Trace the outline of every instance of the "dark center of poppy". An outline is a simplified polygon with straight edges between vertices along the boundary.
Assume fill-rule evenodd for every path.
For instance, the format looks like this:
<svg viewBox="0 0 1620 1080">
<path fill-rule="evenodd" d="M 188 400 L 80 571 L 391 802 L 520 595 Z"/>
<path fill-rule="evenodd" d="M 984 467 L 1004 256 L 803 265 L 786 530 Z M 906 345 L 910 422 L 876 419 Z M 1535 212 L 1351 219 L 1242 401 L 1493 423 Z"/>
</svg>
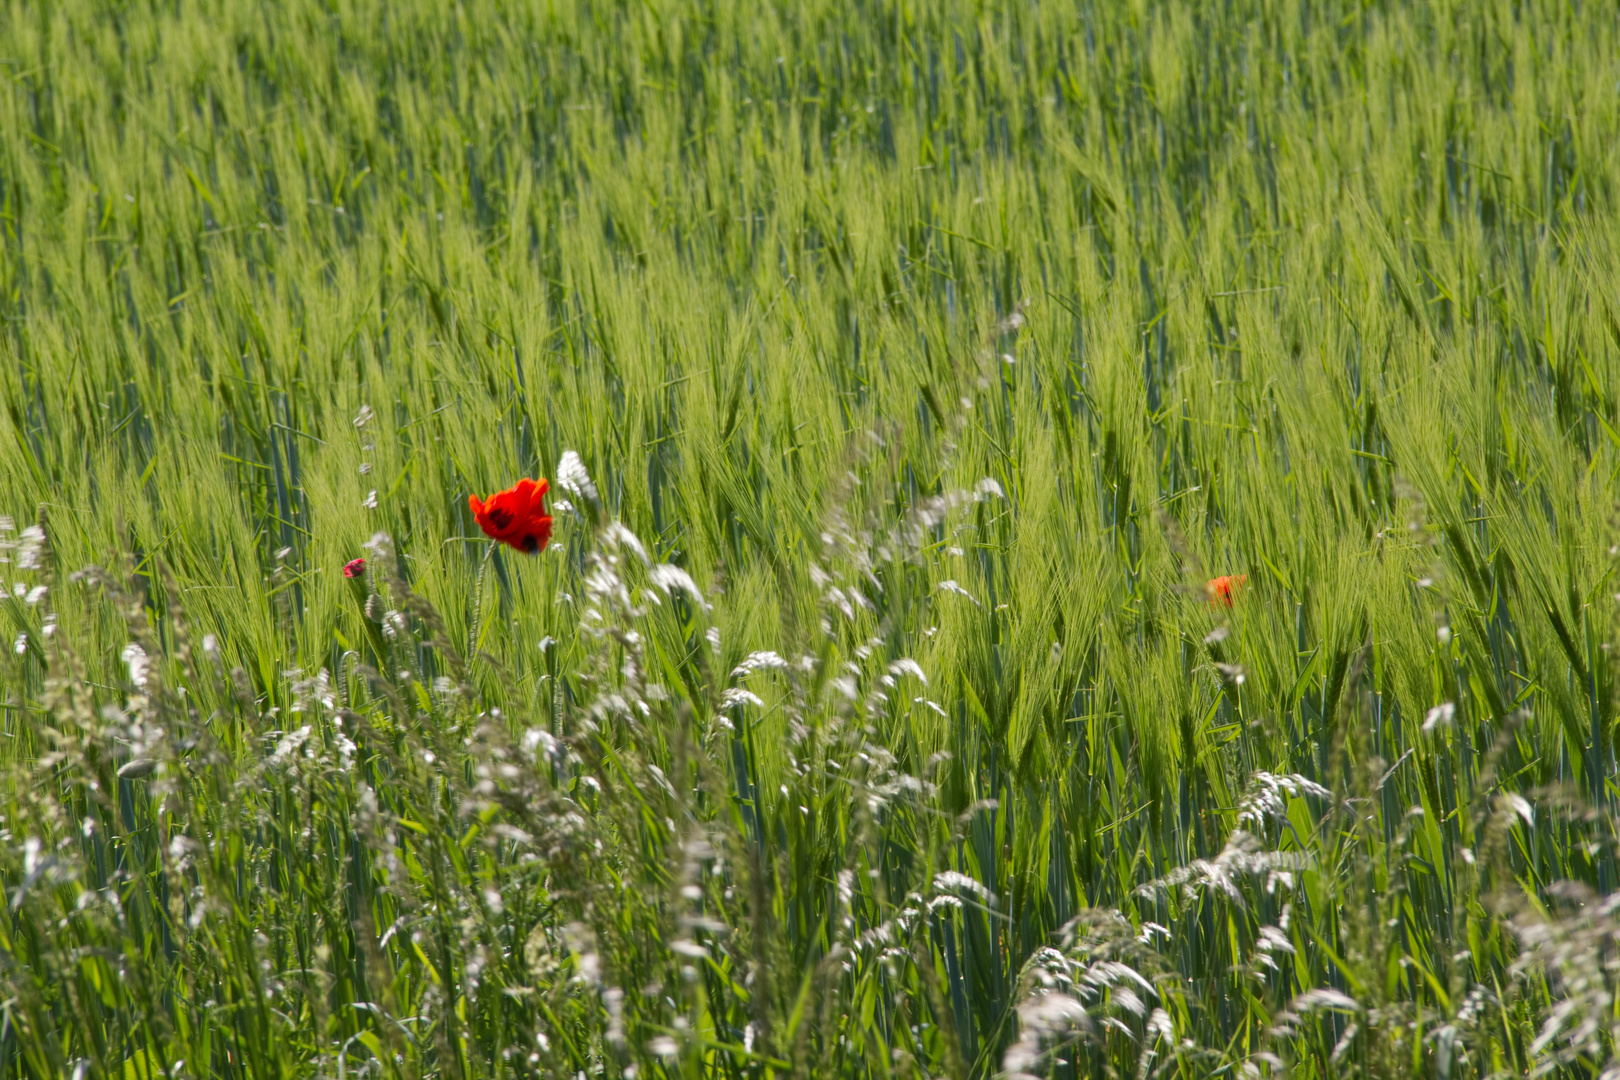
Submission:
<svg viewBox="0 0 1620 1080">
<path fill-rule="evenodd" d="M 539 542 L 537 537 L 532 534 L 527 534 L 522 538 L 521 545 L 522 550 L 528 553 L 535 553 L 539 548 Z"/>
<path fill-rule="evenodd" d="M 513 514 L 503 509 L 490 509 L 487 515 L 491 523 L 498 530 L 503 530 L 512 524 L 514 518 Z"/>
</svg>

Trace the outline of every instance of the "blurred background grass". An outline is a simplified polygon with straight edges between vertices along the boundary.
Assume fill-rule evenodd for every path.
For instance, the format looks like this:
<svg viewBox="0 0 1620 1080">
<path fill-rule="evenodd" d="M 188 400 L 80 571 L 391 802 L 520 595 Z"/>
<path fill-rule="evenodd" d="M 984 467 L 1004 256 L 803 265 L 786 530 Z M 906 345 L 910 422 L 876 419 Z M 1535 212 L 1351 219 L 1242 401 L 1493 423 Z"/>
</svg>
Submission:
<svg viewBox="0 0 1620 1080">
<path fill-rule="evenodd" d="M 1535 1038 L 1572 981 L 1524 960 L 1587 924 L 1558 921 L 1558 896 L 1617 885 L 1612 810 L 1620 341 L 1614 215 L 1620 28 L 1604 4 L 747 4 L 67 3 L 0 12 L 1 510 L 45 530 L 11 550 L 4 762 L 10 785 L 4 1060 L 13 1073 L 205 1074 L 742 1072 L 995 1073 L 1010 1046 L 1045 1048 L 1007 1067 L 1082 1074 L 1303 1069 L 1307 1075 L 1598 1070 L 1613 1055 L 1610 1030 Z M 530 722 L 580 752 L 533 781 L 585 817 L 615 888 L 648 876 L 615 952 L 563 932 L 610 916 L 523 866 L 522 841 L 423 847 L 410 874 L 363 866 L 364 812 L 460 832 L 479 794 L 479 739 L 413 760 L 405 747 Z M 715 919 L 782 955 L 740 949 L 704 1000 L 637 992 L 687 962 L 668 946 L 688 819 L 714 832 Z M 574 449 L 602 494 L 539 558 L 488 550 L 465 501 L 554 467 Z M 1046 946 L 1081 964 L 1093 915 L 1115 910 L 1145 942 L 1143 1007 L 1032 975 Z M 617 519 L 709 601 L 622 602 L 588 583 L 592 567 L 635 579 L 623 545 L 590 527 Z M 1265 778 L 1294 774 L 1334 795 L 1283 794 L 1265 866 L 1219 862 Z M 344 709 L 370 719 L 355 768 L 283 777 L 275 749 L 303 722 L 338 754 Z M 338 572 L 379 531 L 392 538 L 371 588 L 416 622 L 367 620 Z M 758 649 L 820 659 L 726 704 L 727 674 Z M 629 771 L 623 797 L 682 809 L 601 808 L 588 743 Z M 229 948 L 173 895 L 228 881 Z M 473 907 L 511 969 L 478 998 Z M 446 930 L 441 956 L 381 935 L 406 911 Z M 930 907 L 946 869 L 969 876 L 996 901 Z M 1029 1003 L 1069 990 L 1098 1020 L 1050 1025 Z M 265 1005 L 250 1042 L 208 978 Z M 881 960 L 850 944 L 898 918 L 912 938 Z M 148 990 L 67 989 L 100 962 Z M 626 736 L 598 705 L 640 700 L 646 731 Z M 65 860 L 54 901 L 31 891 L 44 849 Z M 1207 578 L 1246 574 L 1231 610 L 1209 603 Z M 72 914 L 82 893 L 121 897 L 105 923 Z M 485 874 L 533 905 L 475 903 Z M 154 746 L 164 784 L 117 773 Z M 577 990 L 586 954 L 609 971 L 594 998 Z M 906 658 L 930 680 L 918 694 L 889 664 Z M 693 773 L 666 793 L 636 768 Z M 66 576 L 94 563 L 109 568 L 101 591 Z M 396 824 L 372 854 L 418 843 Z M 555 991 L 578 1007 L 565 1017 L 535 1004 Z M 323 668 L 337 704 L 308 705 Z M 132 683 L 131 640 L 154 667 Z"/>
</svg>

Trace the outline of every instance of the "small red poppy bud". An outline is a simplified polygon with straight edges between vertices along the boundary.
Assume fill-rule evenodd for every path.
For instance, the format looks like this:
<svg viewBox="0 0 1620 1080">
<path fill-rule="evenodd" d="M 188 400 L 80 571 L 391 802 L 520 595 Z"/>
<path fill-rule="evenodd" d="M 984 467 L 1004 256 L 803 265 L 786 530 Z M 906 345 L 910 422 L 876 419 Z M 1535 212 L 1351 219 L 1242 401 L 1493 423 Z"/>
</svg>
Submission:
<svg viewBox="0 0 1620 1080">
<path fill-rule="evenodd" d="M 1206 592 L 1211 603 L 1220 606 L 1231 607 L 1233 603 L 1233 592 L 1247 582 L 1247 575 L 1230 575 L 1215 578 L 1206 583 Z"/>
<path fill-rule="evenodd" d="M 363 558 L 357 558 L 345 564 L 342 569 L 344 577 L 348 579 L 352 579 L 360 577 L 364 575 L 366 570 L 366 560 Z"/>
</svg>

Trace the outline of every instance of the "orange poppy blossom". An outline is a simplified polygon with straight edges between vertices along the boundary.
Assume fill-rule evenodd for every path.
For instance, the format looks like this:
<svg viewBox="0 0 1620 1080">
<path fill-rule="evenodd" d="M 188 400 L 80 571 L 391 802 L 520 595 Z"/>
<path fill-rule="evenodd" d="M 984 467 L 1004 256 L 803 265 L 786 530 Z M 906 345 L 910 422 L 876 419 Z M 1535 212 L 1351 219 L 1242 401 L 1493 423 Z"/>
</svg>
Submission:
<svg viewBox="0 0 1620 1080">
<path fill-rule="evenodd" d="M 469 496 L 468 505 L 483 532 L 492 539 L 526 553 L 537 553 L 546 547 L 552 532 L 552 518 L 546 514 L 542 500 L 548 489 L 548 480 L 523 478 L 510 488 L 493 494 L 485 501 L 474 494 Z"/>
<path fill-rule="evenodd" d="M 1247 575 L 1240 574 L 1216 577 L 1205 584 L 1206 592 L 1211 603 L 1230 608 L 1233 603 L 1233 592 L 1241 587 L 1247 582 Z"/>
</svg>

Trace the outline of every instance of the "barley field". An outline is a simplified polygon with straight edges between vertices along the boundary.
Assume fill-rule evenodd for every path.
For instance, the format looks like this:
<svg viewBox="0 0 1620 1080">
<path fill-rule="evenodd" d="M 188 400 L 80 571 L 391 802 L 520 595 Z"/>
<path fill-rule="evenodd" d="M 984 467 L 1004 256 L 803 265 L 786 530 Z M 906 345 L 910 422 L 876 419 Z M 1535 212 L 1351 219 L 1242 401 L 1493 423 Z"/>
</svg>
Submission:
<svg viewBox="0 0 1620 1080">
<path fill-rule="evenodd" d="M 1109 2 L 610 0 L 7 0 L 0 12 L 0 942 L 0 1076 L 92 1080 L 347 1078 L 1428 1078 L 1620 1076 L 1620 781 L 1615 758 L 1620 582 L 1620 9 L 1590 0 Z M 490 542 L 468 504 L 527 477 L 548 479 L 552 542 L 536 555 Z"/>
</svg>

